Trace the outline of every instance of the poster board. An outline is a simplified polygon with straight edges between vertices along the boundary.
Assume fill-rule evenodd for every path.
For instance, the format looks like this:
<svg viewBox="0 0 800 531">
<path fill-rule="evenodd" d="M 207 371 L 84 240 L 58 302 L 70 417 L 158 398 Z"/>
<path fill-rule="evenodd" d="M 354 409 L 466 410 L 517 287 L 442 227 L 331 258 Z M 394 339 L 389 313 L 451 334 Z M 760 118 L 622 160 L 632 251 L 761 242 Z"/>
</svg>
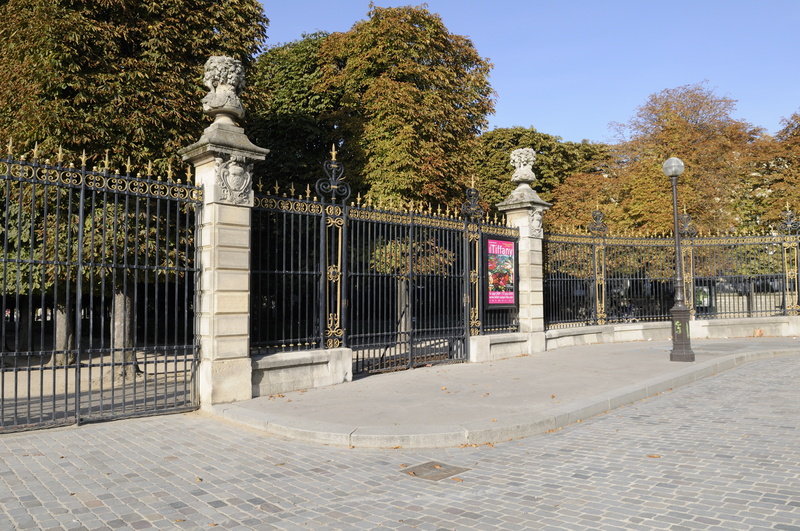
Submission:
<svg viewBox="0 0 800 531">
<path fill-rule="evenodd" d="M 518 268 L 517 241 L 496 237 L 483 236 L 483 251 L 484 263 L 487 268 L 484 277 L 485 307 L 490 310 L 492 309 L 513 308 L 518 306 Z"/>
</svg>

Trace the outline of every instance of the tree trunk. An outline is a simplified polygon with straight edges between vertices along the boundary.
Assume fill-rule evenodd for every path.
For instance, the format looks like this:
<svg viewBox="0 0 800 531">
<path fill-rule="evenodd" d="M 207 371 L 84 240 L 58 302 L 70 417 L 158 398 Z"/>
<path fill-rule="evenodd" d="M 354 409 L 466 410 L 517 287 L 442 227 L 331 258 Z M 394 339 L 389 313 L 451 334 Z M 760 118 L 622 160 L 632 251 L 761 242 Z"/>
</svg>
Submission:
<svg viewBox="0 0 800 531">
<path fill-rule="evenodd" d="M 133 327 L 133 301 L 129 294 L 122 288 L 117 288 L 114 294 L 112 313 L 112 344 L 113 378 L 127 380 L 133 378 L 138 371 L 133 343 L 134 332 Z"/>
<path fill-rule="evenodd" d="M 397 341 L 400 342 L 410 340 L 410 333 L 412 329 L 410 301 L 410 281 L 406 278 L 401 276 L 397 278 L 396 293 L 396 323 Z"/>
<path fill-rule="evenodd" d="M 25 352 L 31 349 L 32 345 L 32 338 L 29 334 L 29 328 L 31 321 L 31 311 L 27 295 L 19 296 L 19 305 L 16 309 L 15 322 L 12 329 L 16 332 L 14 342 L 11 346 L 11 351 L 21 352 Z"/>
<path fill-rule="evenodd" d="M 57 305 L 54 309 L 53 331 L 54 339 L 54 350 L 56 351 L 51 358 L 50 364 L 56 366 L 71 365 L 76 362 L 76 357 L 73 350 L 75 345 L 74 334 L 74 310 L 65 306 Z M 43 326 L 46 316 L 44 310 L 43 312 Z"/>
</svg>

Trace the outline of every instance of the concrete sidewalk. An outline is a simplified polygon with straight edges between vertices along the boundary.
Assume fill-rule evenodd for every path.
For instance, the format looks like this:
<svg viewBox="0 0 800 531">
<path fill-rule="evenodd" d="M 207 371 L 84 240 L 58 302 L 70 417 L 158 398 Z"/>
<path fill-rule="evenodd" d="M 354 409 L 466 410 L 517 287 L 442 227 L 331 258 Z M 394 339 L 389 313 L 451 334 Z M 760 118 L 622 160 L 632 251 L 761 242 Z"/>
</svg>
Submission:
<svg viewBox="0 0 800 531">
<path fill-rule="evenodd" d="M 670 342 L 640 342 L 570 347 L 539 354 L 480 364 L 442 365 L 386 374 L 373 375 L 340 385 L 289 393 L 212 407 L 212 414 L 287 438 L 350 447 L 393 448 L 432 448 L 500 442 L 546 432 L 657 394 L 757 359 L 800 354 L 800 340 L 793 338 L 751 338 L 692 341 L 696 359 L 694 363 L 669 362 Z"/>
</svg>

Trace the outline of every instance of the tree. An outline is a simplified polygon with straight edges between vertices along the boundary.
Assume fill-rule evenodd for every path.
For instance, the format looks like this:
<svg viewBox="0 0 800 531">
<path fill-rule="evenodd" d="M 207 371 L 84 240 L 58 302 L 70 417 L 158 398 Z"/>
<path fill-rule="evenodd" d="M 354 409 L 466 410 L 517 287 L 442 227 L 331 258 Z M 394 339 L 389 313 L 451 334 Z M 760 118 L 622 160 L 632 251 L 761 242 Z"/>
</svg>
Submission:
<svg viewBox="0 0 800 531">
<path fill-rule="evenodd" d="M 101 154 L 111 147 L 119 165 L 127 156 L 157 161 L 171 158 L 177 150 L 196 140 L 201 134 L 205 122 L 199 102 L 205 92 L 201 85 L 203 65 L 208 56 L 216 54 L 230 55 L 249 64 L 261 48 L 268 22 L 257 0 L 158 0 L 146 2 L 118 0 L 10 0 L 0 7 L 0 16 L 4 22 L 0 30 L 0 63 L 4 71 L 0 79 L 0 137 L 40 142 L 40 154 L 53 153 L 60 144 L 67 152 Z"/>
<path fill-rule="evenodd" d="M 756 143 L 752 163 L 752 171 L 746 176 L 752 187 L 749 201 L 745 204 L 753 211 L 752 216 L 763 226 L 775 226 L 782 221 L 781 213 L 788 208 L 796 212 L 800 209 L 800 113 L 794 113 L 791 117 L 784 119 L 782 123 L 783 127 L 774 138 L 770 137 L 762 138 Z"/>
<path fill-rule="evenodd" d="M 395 275 L 396 283 L 396 331 L 399 337 L 412 331 L 412 319 L 410 303 L 411 276 L 416 275 L 445 275 L 451 272 L 457 257 L 456 253 L 436 240 L 434 235 L 421 235 L 417 237 L 405 237 L 388 240 L 379 237 L 374 244 L 370 259 L 370 268 L 381 274 Z"/>
<path fill-rule="evenodd" d="M 515 128 L 498 128 L 484 133 L 479 137 L 478 146 L 475 152 L 475 184 L 486 206 L 491 207 L 503 200 L 517 187 L 510 179 L 512 171 L 509 160 L 510 153 L 517 148 L 533 148 L 537 154 L 533 167 L 537 179 L 534 186 L 541 198 L 547 201 L 553 200 L 555 190 L 566 180 L 575 174 L 592 171 L 606 155 L 608 149 L 604 144 L 563 142 L 560 137 L 538 132 L 533 128 L 513 127 Z"/>
<path fill-rule="evenodd" d="M 741 221 L 736 211 L 737 200 L 749 191 L 743 188 L 742 178 L 752 145 L 763 134 L 761 130 L 744 121 L 731 118 L 736 102 L 730 98 L 718 96 L 702 83 L 665 90 L 650 96 L 626 125 L 616 124 L 619 142 L 612 149 L 613 158 L 605 171 L 616 180 L 616 190 L 610 199 L 616 207 L 609 209 L 608 221 L 622 228 L 632 228 L 671 233 L 672 220 L 671 184 L 661 171 L 662 162 L 673 155 L 681 158 L 687 167 L 679 182 L 679 198 L 700 230 L 726 229 L 739 225 Z"/>
<path fill-rule="evenodd" d="M 486 116 L 493 111 L 492 90 L 487 79 L 491 65 L 478 54 L 470 39 L 449 33 L 439 16 L 422 7 L 381 8 L 372 5 L 367 20 L 356 23 L 349 32 L 306 36 L 302 41 L 268 51 L 264 60 L 258 62 L 256 76 L 259 102 L 251 104 L 263 114 L 264 124 L 279 118 L 303 131 L 303 142 L 310 143 L 309 157 L 320 156 L 318 138 L 332 138 L 339 149 L 339 158 L 347 168 L 349 181 L 355 192 L 367 193 L 373 200 L 390 199 L 421 200 L 443 203 L 461 201 L 464 183 L 469 183 L 471 155 L 477 136 L 487 124 Z M 313 164 L 306 159 L 290 164 L 306 177 Z"/>
<path fill-rule="evenodd" d="M 255 174 L 261 179 L 261 185 L 268 189 L 276 182 L 293 185 L 302 192 L 308 184 L 313 190 L 314 184 L 322 175 L 321 164 L 327 158 L 332 144 L 339 138 L 332 126 L 323 117 L 334 110 L 340 99 L 332 91 L 321 92 L 314 89 L 322 82 L 322 59 L 318 51 L 329 34 L 321 32 L 304 36 L 300 40 L 269 48 L 259 57 L 249 78 L 250 87 L 247 103 L 249 109 L 247 134 L 256 145 L 267 146 L 272 150 L 266 161 L 258 163 Z"/>
</svg>

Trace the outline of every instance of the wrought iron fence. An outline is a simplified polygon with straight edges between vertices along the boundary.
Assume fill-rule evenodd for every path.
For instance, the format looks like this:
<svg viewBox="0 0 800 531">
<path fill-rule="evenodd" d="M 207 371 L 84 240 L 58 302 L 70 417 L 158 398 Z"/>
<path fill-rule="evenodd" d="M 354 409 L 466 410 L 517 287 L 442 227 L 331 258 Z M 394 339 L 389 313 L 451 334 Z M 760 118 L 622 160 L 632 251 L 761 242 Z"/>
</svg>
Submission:
<svg viewBox="0 0 800 531">
<path fill-rule="evenodd" d="M 346 347 L 354 350 L 354 373 L 396 370 L 415 366 L 467 360 L 468 335 L 517 331 L 516 308 L 487 309 L 481 291 L 483 274 L 480 239 L 492 234 L 516 240 L 518 231 L 487 220 L 477 206 L 477 192 L 472 189 L 462 217 L 456 213 L 409 203 L 402 208 L 389 208 L 357 201 L 346 204 L 350 190 L 343 178 L 343 167 L 333 159 L 326 164 L 327 177 L 318 181 L 316 193 L 324 200 L 313 197 L 310 187 L 298 198 L 293 190 L 285 196 L 257 194 L 252 216 L 251 347 L 253 356 L 283 351 Z"/>
<path fill-rule="evenodd" d="M 546 233 L 544 240 L 544 282 L 546 327 L 553 328 L 625 322 L 668 321 L 673 303 L 675 251 L 673 238 L 659 238 L 609 235 L 600 212 L 595 212 L 593 222 L 584 234 L 566 234 Z M 780 229 L 769 235 L 741 235 L 699 236 L 689 230 L 682 236 L 685 283 L 688 305 L 694 318 L 714 319 L 798 314 L 798 227 L 792 212 L 786 211 Z"/>
<path fill-rule="evenodd" d="M 197 407 L 194 377 L 197 355 L 194 332 L 194 253 L 195 213 L 202 191 L 188 184 L 134 176 L 110 171 L 107 158 L 104 170 L 88 169 L 85 156 L 80 167 L 64 166 L 60 156 L 56 165 L 37 160 L 36 151 L 31 161 L 8 158 L 0 162 L 0 234 L 0 302 L 4 313 L 0 328 L 2 359 L 0 386 L 0 431 L 24 429 Z"/>
</svg>

